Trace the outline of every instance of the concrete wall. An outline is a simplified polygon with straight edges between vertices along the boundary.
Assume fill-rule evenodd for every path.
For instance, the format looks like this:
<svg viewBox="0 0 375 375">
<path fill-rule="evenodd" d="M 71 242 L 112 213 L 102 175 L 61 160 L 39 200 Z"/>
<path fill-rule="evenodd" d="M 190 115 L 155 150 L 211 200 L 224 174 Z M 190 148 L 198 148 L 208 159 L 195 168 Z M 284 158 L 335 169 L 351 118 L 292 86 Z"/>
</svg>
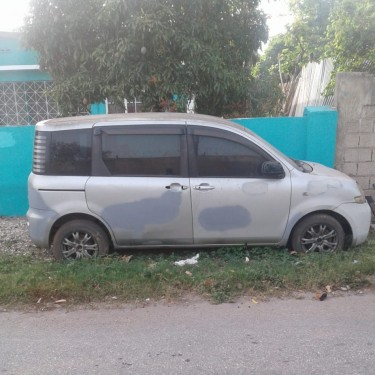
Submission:
<svg viewBox="0 0 375 375">
<path fill-rule="evenodd" d="M 371 195 L 375 198 L 375 191 L 372 186 L 375 182 L 375 76 L 364 73 L 338 73 L 336 80 L 336 104 L 338 112 L 337 146 L 336 149 L 336 168 L 353 177 L 361 186 L 365 191 L 366 195 Z"/>
<path fill-rule="evenodd" d="M 246 119 L 235 119 L 234 121 L 245 125 L 257 133 L 291 157 L 319 162 L 329 166 L 333 165 L 337 112 L 326 108 L 307 108 L 304 117 L 296 118 L 268 118 Z M 0 126 L 0 216 L 15 216 L 24 215 L 28 209 L 27 192 L 27 179 L 31 170 L 34 126 Z"/>
<path fill-rule="evenodd" d="M 13 216 L 24 215 L 28 209 L 27 190 L 27 179 L 31 170 L 32 160 L 32 155 L 34 131 L 34 126 L 16 126 L 14 127 L 0 127 L 0 216 Z"/>
<path fill-rule="evenodd" d="M 0 70 L 0 82 L 13 82 L 36 81 L 47 81 L 51 80 L 50 76 L 46 73 L 38 70 L 14 70 L 19 66 L 26 66 L 28 65 L 35 66 L 39 64 L 39 59 L 37 53 L 31 50 L 25 50 L 20 41 L 20 34 L 11 32 L 0 32 L 0 67 L 8 66 L 9 67 L 13 67 L 14 69 L 9 68 L 6 70 Z"/>
<path fill-rule="evenodd" d="M 39 65 L 39 60 L 37 52 L 32 50 L 26 50 L 22 45 L 20 41 L 21 35 L 15 32 L 0 32 L 1 61 L 1 65 Z"/>
</svg>

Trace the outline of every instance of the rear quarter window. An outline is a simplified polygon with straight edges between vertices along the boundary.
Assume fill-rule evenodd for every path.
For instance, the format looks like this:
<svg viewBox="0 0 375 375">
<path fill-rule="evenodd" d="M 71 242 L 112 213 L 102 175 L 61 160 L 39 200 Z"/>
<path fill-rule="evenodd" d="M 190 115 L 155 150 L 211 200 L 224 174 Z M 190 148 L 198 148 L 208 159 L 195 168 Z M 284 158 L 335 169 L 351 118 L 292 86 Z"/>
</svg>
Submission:
<svg viewBox="0 0 375 375">
<path fill-rule="evenodd" d="M 71 130 L 51 132 L 37 132 L 35 139 L 43 139 L 45 144 L 44 150 L 39 147 L 34 147 L 34 153 L 33 172 L 37 174 L 52 175 L 87 176 L 91 175 L 91 158 L 92 144 L 91 129 L 79 129 L 77 130 Z"/>
</svg>

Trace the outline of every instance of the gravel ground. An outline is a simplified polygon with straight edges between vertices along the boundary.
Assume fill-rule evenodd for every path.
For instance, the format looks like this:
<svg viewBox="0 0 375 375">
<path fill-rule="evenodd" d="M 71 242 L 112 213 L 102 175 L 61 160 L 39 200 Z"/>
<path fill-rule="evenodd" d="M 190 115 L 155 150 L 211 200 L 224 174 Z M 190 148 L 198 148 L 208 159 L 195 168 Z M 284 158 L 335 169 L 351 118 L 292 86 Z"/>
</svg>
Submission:
<svg viewBox="0 0 375 375">
<path fill-rule="evenodd" d="M 26 219 L 25 217 L 0 217 L 0 253 L 4 253 L 16 255 L 24 255 L 42 258 L 51 258 L 50 250 L 37 248 L 31 241 L 29 237 Z M 375 233 L 375 224 L 372 224 L 372 233 Z"/>
<path fill-rule="evenodd" d="M 37 248 L 31 241 L 29 237 L 26 219 L 23 217 L 0 217 L 0 253 L 4 253 L 16 255 L 26 255 L 36 257 L 42 257 L 40 258 L 50 257 L 49 251 L 44 249 Z"/>
</svg>

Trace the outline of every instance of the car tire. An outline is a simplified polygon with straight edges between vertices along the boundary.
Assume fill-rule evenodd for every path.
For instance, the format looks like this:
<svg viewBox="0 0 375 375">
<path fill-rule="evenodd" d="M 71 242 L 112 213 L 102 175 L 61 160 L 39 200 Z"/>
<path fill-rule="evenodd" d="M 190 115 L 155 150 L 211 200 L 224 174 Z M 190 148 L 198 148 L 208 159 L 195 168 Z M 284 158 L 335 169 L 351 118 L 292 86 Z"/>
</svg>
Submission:
<svg viewBox="0 0 375 375">
<path fill-rule="evenodd" d="M 293 232 L 291 240 L 292 250 L 306 253 L 318 251 L 323 252 L 333 252 L 343 250 L 345 239 L 345 234 L 342 225 L 332 216 L 324 214 L 316 214 L 302 219 L 296 226 Z"/>
<path fill-rule="evenodd" d="M 59 228 L 54 236 L 52 244 L 52 253 L 57 260 L 76 260 L 84 258 L 93 258 L 107 254 L 109 250 L 109 238 L 103 229 L 96 223 L 86 220 L 73 220 L 63 225 Z"/>
</svg>

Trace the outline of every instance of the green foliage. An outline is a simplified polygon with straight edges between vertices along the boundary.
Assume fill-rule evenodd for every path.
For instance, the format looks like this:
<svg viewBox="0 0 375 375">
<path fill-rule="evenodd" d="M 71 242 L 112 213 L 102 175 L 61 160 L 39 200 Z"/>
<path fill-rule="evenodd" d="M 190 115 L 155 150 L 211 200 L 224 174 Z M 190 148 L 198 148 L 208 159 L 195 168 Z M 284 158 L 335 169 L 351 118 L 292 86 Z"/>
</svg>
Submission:
<svg viewBox="0 0 375 375">
<path fill-rule="evenodd" d="M 256 99 L 262 98 L 263 106 L 258 107 L 256 112 L 262 115 L 272 115 L 272 109 L 281 110 L 280 101 L 280 95 L 276 96 L 277 88 L 283 83 L 288 82 L 297 77 L 303 66 L 312 61 L 319 61 L 325 58 L 332 58 L 334 65 L 334 70 L 331 81 L 326 90 L 326 95 L 332 95 L 334 89 L 336 72 L 345 71 L 358 71 L 375 73 L 375 2 L 371 0 L 290 0 L 291 11 L 294 15 L 294 22 L 288 26 L 286 33 L 277 36 L 272 39 L 265 53 L 261 58 L 254 71 L 256 87 L 260 87 L 260 92 L 255 91 Z"/>
<path fill-rule="evenodd" d="M 290 0 L 290 7 L 294 17 L 293 23 L 287 27 L 287 32 L 276 36 L 270 42 L 256 69 L 257 77 L 261 74 L 264 76 L 270 75 L 275 82 L 276 78 L 280 83 L 280 73 L 282 74 L 283 82 L 290 80 L 292 76 L 296 76 L 304 65 L 311 61 L 318 61 L 325 55 L 325 50 L 328 39 L 326 32 L 329 21 L 330 11 L 335 0 Z"/>
<path fill-rule="evenodd" d="M 375 73 L 375 4 L 374 0 L 365 0 L 359 1 L 345 0 L 335 2 L 330 18 L 330 22 L 327 31 L 329 43 L 326 50 L 326 55 L 334 58 L 336 72 L 345 71 L 357 71 Z"/>
<path fill-rule="evenodd" d="M 255 77 L 252 83 L 251 92 L 251 102 L 252 116 L 257 117 L 263 117 L 267 116 L 272 117 L 280 115 L 282 111 L 282 105 L 284 96 L 281 87 L 279 65 L 279 59 L 281 54 L 285 47 L 285 42 L 283 36 L 280 35 L 273 38 L 270 42 L 266 52 L 261 57 L 259 61 L 253 69 L 253 76 Z"/>
<path fill-rule="evenodd" d="M 234 300 L 237 296 L 272 295 L 302 290 L 315 292 L 329 284 L 334 291 L 348 285 L 354 288 L 374 285 L 375 261 L 375 238 L 371 236 L 367 245 L 335 254 L 323 254 L 319 253 L 294 255 L 285 250 L 265 248 L 253 248 L 247 249 L 239 247 L 226 248 L 210 251 L 200 251 L 199 262 L 195 265 L 179 267 L 172 264 L 176 260 L 188 258 L 193 255 L 190 251 L 168 252 L 154 254 L 139 250 L 135 251 L 132 259 L 129 263 L 120 255 L 116 254 L 103 258 L 70 262 L 59 262 L 31 257 L 0 254 L 0 305 L 36 304 L 39 299 L 42 307 L 51 304 L 60 299 L 66 299 L 68 304 L 74 304 L 96 302 L 135 302 L 147 299 L 158 300 L 162 298 L 171 299 L 193 293 L 206 297 L 217 303 Z"/>
<path fill-rule="evenodd" d="M 259 1 L 233 0 L 79 0 L 31 0 L 31 14 L 24 29 L 24 38 L 27 46 L 40 52 L 40 65 L 50 73 L 55 82 L 54 93 L 58 101 L 66 111 L 86 97 L 91 103 L 109 97 L 120 102 L 125 98 L 140 97 L 147 110 L 164 110 L 171 107 L 173 94 L 184 95 L 187 99 L 195 96 L 198 112 L 222 116 L 235 103 L 245 100 L 249 81 L 250 71 L 261 43 L 267 40 L 267 32 L 264 15 L 257 8 Z"/>
<path fill-rule="evenodd" d="M 320 61 L 324 55 L 326 46 L 328 39 L 326 32 L 333 4 L 337 0 L 290 0 L 290 4 L 291 10 L 294 15 L 294 22 L 289 26 L 285 35 L 285 47 L 281 54 L 282 68 L 283 73 L 294 74 L 300 71 L 300 69 L 310 61 Z"/>
</svg>

